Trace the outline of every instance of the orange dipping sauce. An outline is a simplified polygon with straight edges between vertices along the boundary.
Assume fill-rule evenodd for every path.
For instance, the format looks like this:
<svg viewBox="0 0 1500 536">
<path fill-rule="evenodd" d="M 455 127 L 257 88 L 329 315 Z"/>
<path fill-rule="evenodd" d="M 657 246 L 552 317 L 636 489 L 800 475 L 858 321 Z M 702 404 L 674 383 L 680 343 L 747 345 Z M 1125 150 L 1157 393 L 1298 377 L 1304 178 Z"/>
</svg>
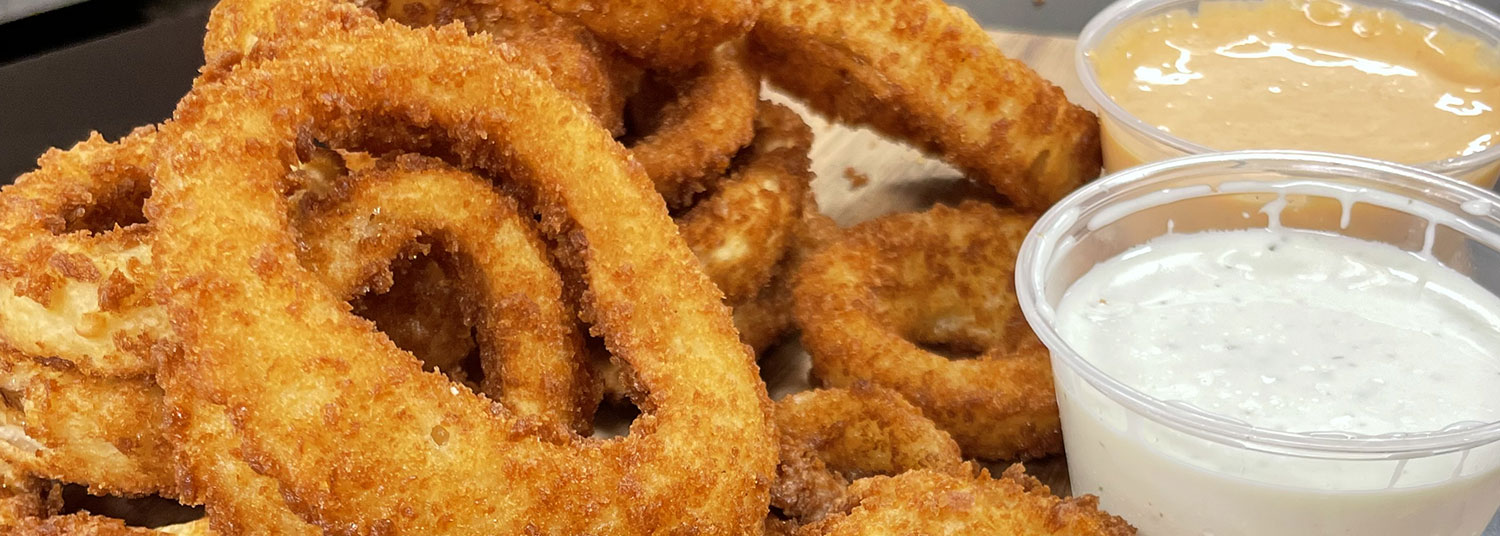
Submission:
<svg viewBox="0 0 1500 536">
<path fill-rule="evenodd" d="M 1473 36 L 1449 28 L 1424 25 L 1394 11 L 1331 0 L 1220 0 L 1199 2 L 1196 13 L 1178 9 L 1129 21 L 1107 33 L 1089 53 L 1099 88 L 1128 113 L 1176 138 L 1217 150 L 1280 148 L 1337 152 L 1418 165 L 1488 151 L 1500 142 L 1500 52 Z M 1172 155 L 1156 155 L 1106 140 L 1106 167 L 1115 170 Z M 1493 167 L 1470 182 L 1493 181 Z"/>
</svg>

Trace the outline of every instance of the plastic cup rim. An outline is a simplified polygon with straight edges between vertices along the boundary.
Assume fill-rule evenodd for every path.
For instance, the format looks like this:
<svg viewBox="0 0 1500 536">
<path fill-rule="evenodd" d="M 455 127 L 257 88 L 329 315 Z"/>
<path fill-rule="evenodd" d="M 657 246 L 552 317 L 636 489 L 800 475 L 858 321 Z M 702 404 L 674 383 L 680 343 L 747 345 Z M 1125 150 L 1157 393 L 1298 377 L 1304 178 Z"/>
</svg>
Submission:
<svg viewBox="0 0 1500 536">
<path fill-rule="evenodd" d="M 1135 116 L 1116 103 L 1101 87 L 1088 56 L 1089 52 L 1121 25 L 1135 20 L 1142 12 L 1165 5 L 1198 3 L 1216 1 L 1251 1 L 1247 0 L 1118 0 L 1096 14 L 1080 32 L 1074 56 L 1076 73 L 1084 89 L 1106 117 L 1129 127 L 1131 133 L 1138 134 L 1185 154 L 1202 154 L 1222 151 L 1170 134 Z M 1385 0 L 1385 2 L 1423 8 L 1443 14 L 1446 23 L 1456 22 L 1460 16 L 1466 17 L 1465 23 L 1482 27 L 1488 32 L 1474 37 L 1500 43 L 1500 17 L 1480 7 L 1462 0 Z M 1477 169 L 1500 160 L 1500 146 L 1493 146 L 1471 154 L 1409 165 L 1441 173 L 1460 174 Z M 1363 5 L 1370 0 L 1337 0 Z"/>
<path fill-rule="evenodd" d="M 1116 380 L 1088 361 L 1062 339 L 1053 323 L 1054 311 L 1044 296 L 1050 253 L 1057 240 L 1077 219 L 1081 203 L 1129 186 L 1143 187 L 1178 171 L 1231 163 L 1254 162 L 1269 165 L 1265 171 L 1293 171 L 1299 166 L 1316 166 L 1325 171 L 1332 166 L 1376 172 L 1382 181 L 1413 187 L 1425 192 L 1441 191 L 1467 200 L 1484 199 L 1493 207 L 1500 207 L 1500 195 L 1423 169 L 1355 156 L 1292 150 L 1247 150 L 1183 156 L 1127 169 L 1090 183 L 1061 200 L 1040 217 L 1027 236 L 1019 252 L 1015 274 L 1017 296 L 1025 318 L 1053 356 L 1054 364 L 1060 362 L 1112 401 L 1161 425 L 1201 438 L 1236 447 L 1314 458 L 1366 458 L 1389 459 L 1421 457 L 1468 449 L 1500 440 L 1500 421 L 1462 429 L 1382 436 L 1336 437 L 1265 429 L 1223 419 L 1200 409 L 1175 406 Z M 1470 214 L 1457 214 L 1465 219 L 1478 217 Z M 1487 245 L 1500 251 L 1500 243 Z"/>
</svg>

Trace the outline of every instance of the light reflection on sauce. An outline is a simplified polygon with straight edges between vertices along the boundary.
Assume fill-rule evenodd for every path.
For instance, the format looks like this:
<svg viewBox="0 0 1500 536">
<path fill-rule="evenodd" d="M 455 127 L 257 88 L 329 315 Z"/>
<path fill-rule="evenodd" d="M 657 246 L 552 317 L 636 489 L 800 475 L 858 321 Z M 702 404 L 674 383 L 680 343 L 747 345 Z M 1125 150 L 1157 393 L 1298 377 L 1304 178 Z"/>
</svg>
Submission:
<svg viewBox="0 0 1500 536">
<path fill-rule="evenodd" d="M 1500 51 L 1488 49 L 1479 40 L 1450 29 L 1425 26 L 1393 12 L 1326 0 L 1269 0 L 1258 2 L 1227 0 L 1201 3 L 1197 14 L 1176 10 L 1121 27 L 1091 53 L 1102 88 L 1126 111 L 1179 137 L 1217 149 L 1292 148 L 1338 152 L 1410 163 L 1423 163 L 1484 151 L 1500 140 Z"/>
</svg>

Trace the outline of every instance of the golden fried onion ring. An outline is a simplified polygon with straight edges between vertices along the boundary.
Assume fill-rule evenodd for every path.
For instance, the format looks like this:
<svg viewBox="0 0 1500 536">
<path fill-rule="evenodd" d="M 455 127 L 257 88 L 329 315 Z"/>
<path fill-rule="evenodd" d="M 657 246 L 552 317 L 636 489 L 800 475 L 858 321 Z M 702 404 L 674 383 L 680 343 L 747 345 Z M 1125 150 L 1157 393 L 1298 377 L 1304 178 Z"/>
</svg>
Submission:
<svg viewBox="0 0 1500 536">
<path fill-rule="evenodd" d="M 869 382 L 897 390 L 952 436 L 968 456 L 998 460 L 1042 456 L 1061 451 L 1061 435 L 1048 354 L 1022 317 L 1012 285 L 1016 253 L 1034 218 L 976 202 L 966 202 L 956 209 L 940 205 L 926 212 L 890 215 L 855 226 L 802 265 L 794 288 L 795 314 L 812 361 L 813 375 L 830 387 Z M 923 348 L 920 343 L 978 354 L 973 359 L 951 359 Z"/>
<path fill-rule="evenodd" d="M 687 72 L 654 77 L 645 82 L 646 89 L 635 97 L 633 116 L 637 116 L 628 136 L 635 139 L 629 145 L 632 155 L 642 166 L 670 207 L 678 208 L 691 204 L 695 196 L 711 186 L 713 180 L 721 177 L 735 155 L 754 138 L 759 111 L 760 75 L 749 63 L 743 41 L 724 44 L 703 64 Z"/>
<path fill-rule="evenodd" d="M 683 69 L 699 64 L 714 47 L 744 35 L 756 21 L 758 0 L 703 0 L 687 2 L 668 0 L 539 0 L 554 11 L 577 19 L 600 37 L 618 46 L 625 52 L 646 66 L 663 70 Z"/>
<path fill-rule="evenodd" d="M 234 418 L 244 457 L 279 482 L 290 506 L 318 526 L 360 531 L 471 533 L 645 531 L 668 526 L 714 534 L 758 530 L 767 507 L 767 489 L 775 462 L 765 392 L 748 351 L 738 342 L 727 311 L 638 168 L 625 165 L 626 152 L 562 93 L 483 42 L 457 32 L 356 24 L 310 43 L 319 53 L 232 71 L 219 83 L 197 85 L 161 134 L 170 140 L 149 208 L 159 230 L 156 252 L 167 284 L 170 316 L 188 352 L 167 362 L 199 396 L 226 405 Z M 300 265 L 276 185 L 301 133 L 336 146 L 357 145 L 373 133 L 355 128 L 369 120 L 417 125 L 446 135 L 452 159 L 503 177 L 539 209 L 543 231 L 563 249 L 566 269 L 587 284 L 582 314 L 646 388 L 646 414 L 635 421 L 630 437 L 557 445 L 515 431 L 516 416 L 421 370 Z M 428 69 L 432 64 L 465 66 L 461 72 Z"/>
<path fill-rule="evenodd" d="M 5 345 L 27 354 L 65 359 L 89 374 L 142 378 L 150 375 L 149 344 L 166 332 L 165 318 L 159 314 L 135 314 L 133 310 L 150 305 L 149 286 L 154 283 L 148 240 L 149 226 L 135 225 L 116 230 L 112 222 L 140 220 L 139 206 L 149 191 L 152 145 L 156 131 L 150 127 L 139 129 L 117 143 L 106 142 L 97 133 L 68 150 L 51 149 L 39 159 L 39 169 L 21 176 L 0 192 L 0 338 Z"/>
<path fill-rule="evenodd" d="M 466 301 L 476 308 L 487 392 L 521 418 L 518 423 L 555 437 L 572 431 L 588 433 L 599 390 L 581 356 L 581 339 L 573 313 L 562 302 L 561 282 L 530 222 L 511 201 L 481 179 L 427 159 L 407 157 L 360 171 L 324 198 L 306 201 L 291 213 L 298 227 L 300 260 L 317 274 L 331 292 L 346 299 L 384 276 L 390 259 L 421 235 L 441 242 L 460 259 L 454 269 L 473 284 Z M 89 375 L 69 360 L 0 350 L 0 389 L 8 393 L 7 425 L 15 427 L 0 443 L 0 455 L 38 476 L 85 485 L 96 494 L 156 494 L 196 502 L 193 497 L 178 497 L 179 492 L 191 493 L 200 486 L 175 483 L 171 443 L 162 429 L 161 391 L 150 377 Z M 202 451 L 222 459 L 213 470 L 239 473 L 232 500 L 244 503 L 257 478 L 240 460 L 219 454 L 238 448 L 238 442 L 199 432 L 198 437 L 221 442 L 220 449 Z M 163 315 L 156 306 L 143 305 L 116 312 L 127 321 L 134 315 Z M 182 422 L 223 420 L 221 407 L 194 419 L 179 415 Z M 275 500 L 260 500 L 284 511 L 273 481 L 262 485 Z M 78 182 L 78 177 L 59 175 L 58 185 Z M 131 230 L 105 233 L 87 238 L 104 239 Z M 143 241 L 141 258 L 150 261 L 149 249 Z M 187 471 L 187 478 L 213 479 Z M 56 171 L 45 165 L 37 175 Z M 261 524 L 272 518 L 261 510 Z M 171 338 L 150 341 L 158 347 Z"/>
<path fill-rule="evenodd" d="M 301 211 L 292 223 L 298 235 L 301 264 L 345 301 L 367 289 L 357 285 L 377 281 L 390 287 L 389 261 L 420 238 L 433 240 L 458 257 L 454 270 L 471 285 L 467 303 L 474 304 L 481 363 L 486 372 L 480 390 L 518 415 L 545 423 L 561 423 L 584 435 L 590 432 L 598 395 L 572 309 L 564 300 L 562 283 L 540 238 L 512 200 L 480 178 L 430 159 L 409 156 L 353 173 L 335 195 Z"/>
<path fill-rule="evenodd" d="M 806 101 L 813 109 L 853 125 L 864 125 L 937 154 L 979 182 L 988 183 L 1021 207 L 1044 208 L 1098 175 L 1101 162 L 1099 123 L 1091 112 L 1068 102 L 1063 92 L 1020 62 L 1004 56 L 986 32 L 961 9 L 937 0 L 762 0 L 762 14 L 751 35 L 753 55 L 771 83 Z"/>
<path fill-rule="evenodd" d="M 805 526 L 798 534 L 804 536 L 848 536 L 888 534 L 891 527 L 918 534 L 1001 534 L 1019 536 L 1132 536 L 1136 531 L 1122 519 L 1099 510 L 1095 496 L 1061 499 L 1053 495 L 1047 487 L 1031 477 L 1018 464 L 1012 466 L 999 478 L 992 478 L 985 470 L 974 476 L 923 470 L 909 471 L 893 477 L 873 477 L 857 481 L 850 486 L 844 513 L 832 515 L 822 521 Z"/>
<path fill-rule="evenodd" d="M 713 282 L 722 290 L 728 303 L 735 304 L 750 300 L 766 285 L 793 240 L 804 199 L 812 177 L 808 155 L 812 140 L 812 132 L 796 113 L 780 105 L 763 102 L 755 119 L 755 139 L 740 157 L 744 160 L 712 192 L 677 219 L 679 230 Z"/>
<path fill-rule="evenodd" d="M 898 393 L 881 387 L 863 385 L 848 389 L 827 389 L 796 393 L 777 402 L 775 417 L 779 435 L 781 459 L 776 480 L 772 487 L 772 505 L 784 515 L 801 523 L 817 521 L 844 505 L 846 488 L 853 480 L 876 475 L 895 475 L 910 470 L 925 469 L 963 475 L 972 470 L 964 462 L 957 444 Z"/>
</svg>

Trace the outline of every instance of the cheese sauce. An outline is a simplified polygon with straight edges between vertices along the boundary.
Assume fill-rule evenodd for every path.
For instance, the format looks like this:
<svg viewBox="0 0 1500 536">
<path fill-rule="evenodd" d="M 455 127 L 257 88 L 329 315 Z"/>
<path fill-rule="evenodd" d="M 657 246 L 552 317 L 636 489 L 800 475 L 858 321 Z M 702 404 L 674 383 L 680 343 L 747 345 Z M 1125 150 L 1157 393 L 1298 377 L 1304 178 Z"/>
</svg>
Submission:
<svg viewBox="0 0 1500 536">
<path fill-rule="evenodd" d="M 1216 149 L 1291 148 L 1351 154 L 1407 163 L 1423 163 L 1480 152 L 1500 142 L 1500 53 L 1471 37 L 1446 28 L 1431 28 L 1396 13 L 1328 0 L 1270 0 L 1250 2 L 1225 0 L 1201 3 L 1197 13 L 1173 11 L 1121 26 L 1090 53 L 1101 88 L 1127 112 L 1180 138 Z"/>
</svg>

